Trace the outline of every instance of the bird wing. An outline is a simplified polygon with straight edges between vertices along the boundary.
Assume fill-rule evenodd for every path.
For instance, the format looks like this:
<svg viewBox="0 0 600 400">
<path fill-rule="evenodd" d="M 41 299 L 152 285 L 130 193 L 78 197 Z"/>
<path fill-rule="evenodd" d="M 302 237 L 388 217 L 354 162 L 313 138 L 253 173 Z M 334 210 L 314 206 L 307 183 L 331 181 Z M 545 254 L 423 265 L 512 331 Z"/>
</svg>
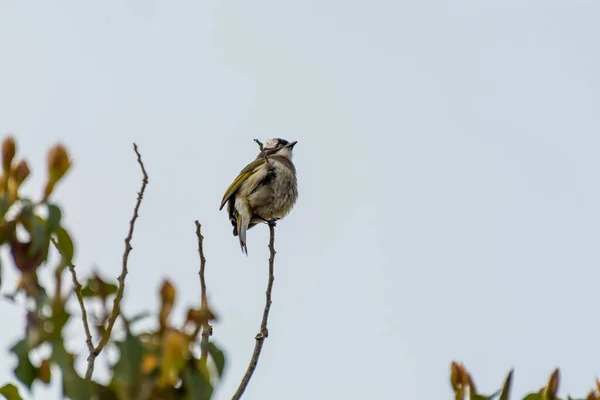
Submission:
<svg viewBox="0 0 600 400">
<path fill-rule="evenodd" d="M 265 162 L 264 158 L 257 158 L 245 167 L 239 174 L 233 182 L 228 188 L 225 193 L 222 200 L 219 210 L 221 210 L 230 198 L 234 195 L 244 182 L 246 182 Z M 259 182 L 256 182 L 257 185 Z"/>
</svg>

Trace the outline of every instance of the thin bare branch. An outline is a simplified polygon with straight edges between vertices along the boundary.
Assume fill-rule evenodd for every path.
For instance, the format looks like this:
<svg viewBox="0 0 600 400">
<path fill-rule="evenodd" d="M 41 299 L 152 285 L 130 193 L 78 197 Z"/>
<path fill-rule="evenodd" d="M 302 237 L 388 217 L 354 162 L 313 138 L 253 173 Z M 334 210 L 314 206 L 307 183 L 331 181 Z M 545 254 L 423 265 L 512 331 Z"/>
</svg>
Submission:
<svg viewBox="0 0 600 400">
<path fill-rule="evenodd" d="M 90 354 L 94 351 L 94 346 L 92 340 L 91 330 L 90 329 L 86 310 L 82 293 L 82 286 L 78 281 L 74 264 L 70 263 L 68 266 L 71 274 L 75 293 L 79 303 L 82 314 L 82 319 L 84 327 L 86 338 L 86 344 Z"/>
<path fill-rule="evenodd" d="M 196 219 L 195 223 L 196 227 L 196 233 L 198 240 L 198 250 L 200 261 L 200 266 L 199 273 L 201 289 L 201 309 L 203 310 L 208 307 L 207 304 L 206 288 L 205 273 L 205 267 L 206 261 L 203 248 L 203 240 L 204 238 L 201 233 L 201 224 Z M 212 334 L 212 327 L 209 323 L 204 323 L 200 326 L 199 324 L 197 329 L 202 329 L 201 338 L 201 360 L 207 361 L 209 338 Z M 196 331 L 194 337 L 196 337 L 197 333 Z"/>
<path fill-rule="evenodd" d="M 255 141 L 259 147 L 259 149 L 261 153 L 264 158 L 268 168 L 270 168 L 269 158 L 267 156 L 266 152 L 265 152 L 263 143 L 258 139 L 254 139 L 254 143 Z"/>
<path fill-rule="evenodd" d="M 74 291 L 78 300 L 80 307 L 81 313 L 81 317 L 86 337 L 86 344 L 90 355 L 94 353 L 95 348 L 94 347 L 86 309 L 82 293 L 82 286 L 78 280 L 74 264 L 71 261 L 68 265 L 71 274 L 74 287 Z M 61 253 L 57 241 L 51 236 L 51 240 L 56 249 Z M 93 364 L 91 368 L 90 379 L 93 372 Z"/>
<path fill-rule="evenodd" d="M 267 325 L 269 313 L 272 301 L 271 295 L 274 279 L 274 261 L 276 252 L 274 246 L 276 222 L 272 220 L 268 222 L 270 233 L 270 238 L 269 247 L 270 251 L 269 266 L 269 276 L 266 294 L 266 302 L 261 323 L 260 332 L 256 335 L 255 340 L 256 340 L 254 350 L 246 372 L 237 390 L 231 400 L 240 400 L 248 385 L 257 366 L 264 342 L 268 335 L 268 330 Z"/>
<path fill-rule="evenodd" d="M 255 141 L 259 147 L 260 151 L 264 153 L 264 147 L 262 142 L 258 139 L 254 139 L 254 143 Z"/>
<path fill-rule="evenodd" d="M 128 234 L 125 240 L 125 248 L 122 259 L 122 270 L 118 280 L 119 286 L 113 304 L 112 310 L 108 320 L 107 328 L 102 336 L 100 341 L 88 358 L 88 367 L 86 373 L 86 379 L 91 379 L 95 360 L 109 341 L 114 325 L 120 314 L 120 305 L 124 294 L 125 284 L 125 279 L 128 272 L 128 258 L 132 249 L 131 242 L 134 231 L 135 223 L 139 215 L 138 213 L 148 181 L 148 176 L 146 171 L 136 144 L 133 145 L 143 176 L 141 188 L 138 194 L 137 200 L 132 217 L 130 221 Z"/>
</svg>

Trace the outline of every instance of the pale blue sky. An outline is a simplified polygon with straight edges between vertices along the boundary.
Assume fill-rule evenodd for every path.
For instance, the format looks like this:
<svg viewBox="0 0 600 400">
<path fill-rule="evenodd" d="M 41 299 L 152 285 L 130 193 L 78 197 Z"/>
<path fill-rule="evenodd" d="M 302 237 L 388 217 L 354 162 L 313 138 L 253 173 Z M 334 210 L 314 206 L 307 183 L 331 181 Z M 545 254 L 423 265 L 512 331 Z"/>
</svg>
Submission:
<svg viewBox="0 0 600 400">
<path fill-rule="evenodd" d="M 223 191 L 257 151 L 252 139 L 277 136 L 300 141 L 295 150 L 300 196 L 296 209 L 278 225 L 276 278 L 268 341 L 245 398 L 265 400 L 296 399 L 450 399 L 448 375 L 451 360 L 464 361 L 483 391 L 497 390 L 510 367 L 516 367 L 515 394 L 539 388 L 557 364 L 563 371 L 562 391 L 583 397 L 600 371 L 597 340 L 600 269 L 600 74 L 598 1 L 301 1 L 197 1 L 133 0 L 28 2 L 0 1 L 0 133 L 14 132 L 35 170 L 27 189 L 34 193 L 42 186 L 45 148 L 59 140 L 68 145 L 76 164 L 57 194 L 77 243 L 77 269 L 85 276 L 95 264 L 106 277 L 118 276 L 124 237 L 141 178 L 130 143 L 137 141 L 151 177 L 133 245 L 125 308 L 130 313 L 156 307 L 159 282 L 168 276 L 179 289 L 179 314 L 199 296 L 194 218 L 205 226 L 208 291 L 221 320 L 215 327 L 215 340 L 228 351 L 228 368 L 216 400 L 229 399 L 244 371 L 258 331 L 266 285 L 267 229 L 263 225 L 249 232 L 249 257 L 242 256 L 225 214 L 217 211 Z M 6 349 L 22 330 L 23 310 L 2 301 L 0 341 Z M 73 322 L 69 345 L 84 354 L 85 346 L 79 321 Z M 37 385 L 32 399 L 57 399 L 57 384 L 49 390 Z M 11 379 L 11 364 L 0 364 L 0 383 Z M 106 377 L 105 359 L 100 360 L 97 377 Z M 15 278 L 10 268 L 4 268 L 4 283 Z"/>
</svg>

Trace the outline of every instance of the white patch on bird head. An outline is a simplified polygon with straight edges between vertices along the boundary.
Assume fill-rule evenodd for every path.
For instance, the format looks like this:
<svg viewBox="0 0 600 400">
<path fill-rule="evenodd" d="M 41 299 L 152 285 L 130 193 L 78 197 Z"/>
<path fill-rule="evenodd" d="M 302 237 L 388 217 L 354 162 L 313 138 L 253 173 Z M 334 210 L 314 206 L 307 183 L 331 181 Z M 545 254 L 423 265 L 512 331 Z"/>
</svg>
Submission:
<svg viewBox="0 0 600 400">
<path fill-rule="evenodd" d="M 267 140 L 265 144 L 264 149 L 275 149 L 279 144 L 279 139 L 275 138 L 271 138 Z"/>
<path fill-rule="evenodd" d="M 291 160 L 292 156 L 292 147 L 288 147 L 289 143 L 287 140 L 279 138 L 271 138 L 267 140 L 265 145 L 263 149 L 268 154 L 273 154 L 285 157 Z"/>
</svg>

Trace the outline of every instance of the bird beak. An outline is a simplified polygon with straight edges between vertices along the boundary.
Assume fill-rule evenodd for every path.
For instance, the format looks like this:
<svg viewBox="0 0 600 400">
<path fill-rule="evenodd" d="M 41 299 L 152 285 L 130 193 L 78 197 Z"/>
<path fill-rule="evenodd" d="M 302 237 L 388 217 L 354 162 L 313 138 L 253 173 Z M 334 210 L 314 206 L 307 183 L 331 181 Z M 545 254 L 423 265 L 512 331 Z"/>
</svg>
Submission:
<svg viewBox="0 0 600 400">
<path fill-rule="evenodd" d="M 297 143 L 297 141 L 294 141 L 289 143 L 285 146 L 290 148 L 293 149 L 293 148 Z"/>
</svg>

